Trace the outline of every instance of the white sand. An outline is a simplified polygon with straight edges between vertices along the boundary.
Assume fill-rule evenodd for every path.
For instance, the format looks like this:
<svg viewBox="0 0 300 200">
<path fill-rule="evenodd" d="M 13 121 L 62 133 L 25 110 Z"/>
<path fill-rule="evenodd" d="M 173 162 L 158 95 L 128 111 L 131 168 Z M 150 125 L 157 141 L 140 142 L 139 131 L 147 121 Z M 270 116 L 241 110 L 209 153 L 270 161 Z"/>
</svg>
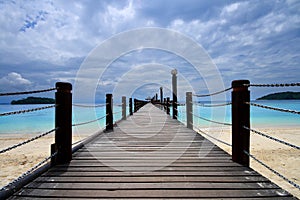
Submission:
<svg viewBox="0 0 300 200">
<path fill-rule="evenodd" d="M 33 167 L 38 163 L 46 158 L 50 156 L 50 146 L 54 141 L 54 133 L 51 134 L 38 139 L 34 141 L 7 152 L 0 155 L 0 187 L 2 187 L 15 179 L 19 176 Z M 16 135 L 10 134 L 1 134 L 0 141 L 0 148 L 1 150 L 5 148 L 21 142 L 26 140 L 35 136 L 30 134 L 14 134 Z M 79 141 L 80 137 L 78 136 L 73 137 L 73 142 Z"/>
<path fill-rule="evenodd" d="M 251 153 L 264 162 L 272 168 L 298 184 L 300 184 L 300 151 L 269 140 L 261 136 L 255 134 L 251 134 Z M 37 163 L 50 155 L 50 144 L 54 143 L 53 133 L 51 135 L 44 137 L 9 152 L 10 153 L 5 153 L 0 156 L 0 179 L 1 177 L 0 187 L 1 187 L 13 180 L 26 171 L 37 164 Z M 274 129 L 256 128 L 256 129 L 276 137 L 300 146 L 300 127 L 295 127 L 291 128 L 278 128 Z M 251 167 L 270 179 L 281 187 L 285 189 L 300 199 L 300 191 L 292 186 L 288 183 L 271 172 L 267 169 L 251 159 Z M 5 135 L 1 134 L 0 141 L 0 149 L 1 149 L 20 142 L 32 137 L 32 135 L 15 135 L 7 134 Z M 224 129 L 216 128 L 208 130 L 209 129 L 202 129 L 211 135 L 221 140 L 231 143 L 231 129 L 226 127 Z M 210 138 L 209 139 L 226 151 L 231 154 L 231 148 L 221 143 L 215 141 Z M 73 139 L 74 142 L 80 140 L 78 136 Z"/>
</svg>

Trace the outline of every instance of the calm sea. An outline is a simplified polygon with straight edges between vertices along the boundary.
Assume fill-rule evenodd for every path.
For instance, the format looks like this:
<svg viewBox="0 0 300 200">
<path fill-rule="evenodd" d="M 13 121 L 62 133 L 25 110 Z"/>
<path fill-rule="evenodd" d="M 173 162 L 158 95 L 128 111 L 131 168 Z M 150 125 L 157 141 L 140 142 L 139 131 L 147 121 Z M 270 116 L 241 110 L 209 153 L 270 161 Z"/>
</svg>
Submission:
<svg viewBox="0 0 300 200">
<path fill-rule="evenodd" d="M 0 116 L 0 134 L 32 134 L 45 132 L 54 128 L 54 115 L 55 109 L 51 108 L 49 109 L 27 113 L 8 116 Z M 251 106 L 251 126 L 258 127 L 289 127 L 300 126 L 300 116 L 296 114 L 280 112 Z M 204 107 L 194 106 L 194 112 L 195 114 L 205 118 L 220 122 L 231 123 L 231 105 L 224 107 L 215 107 L 213 110 L 209 107 Z M 77 124 L 83 122 L 90 121 L 105 115 L 105 107 L 90 108 L 74 107 L 73 110 L 73 124 Z M 274 107 L 300 111 L 300 100 L 273 101 L 256 101 L 256 103 Z M 74 131 L 82 133 L 92 133 L 104 128 L 105 124 L 105 119 L 104 119 L 88 124 L 74 127 Z M 23 110 L 45 106 L 46 105 L 0 105 L 0 113 Z M 207 127 L 211 123 L 194 117 L 194 125 L 201 127 Z M 180 121 L 184 122 L 186 117 L 185 114 L 185 106 L 179 106 L 179 112 L 178 117 Z M 114 112 L 115 113 L 114 121 L 121 119 L 121 106 L 114 106 Z M 212 127 L 215 124 L 211 124 Z M 127 113 L 128 115 L 128 108 Z"/>
</svg>

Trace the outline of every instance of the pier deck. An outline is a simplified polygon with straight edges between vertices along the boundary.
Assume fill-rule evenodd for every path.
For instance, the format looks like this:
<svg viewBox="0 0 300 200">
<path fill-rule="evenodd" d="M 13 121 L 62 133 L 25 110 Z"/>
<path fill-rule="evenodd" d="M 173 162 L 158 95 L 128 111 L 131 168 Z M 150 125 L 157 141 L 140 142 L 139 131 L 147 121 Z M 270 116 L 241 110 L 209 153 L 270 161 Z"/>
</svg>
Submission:
<svg viewBox="0 0 300 200">
<path fill-rule="evenodd" d="M 225 198 L 238 199 L 259 199 L 263 198 L 270 199 L 294 199 L 291 195 L 273 183 L 250 168 L 244 167 L 232 161 L 231 156 L 196 132 L 187 128 L 177 120 L 173 120 L 161 110 L 151 104 L 147 104 L 132 116 L 117 123 L 113 132 L 103 133 L 75 153 L 72 160 L 69 164 L 55 166 L 13 195 L 10 199 L 30 199 L 51 198 L 55 199 L 66 198 L 86 199 L 91 198 L 99 199 L 103 198 L 140 199 L 162 199 L 167 198 L 180 199 L 193 198 L 197 199 L 206 198 L 221 199 Z"/>
</svg>

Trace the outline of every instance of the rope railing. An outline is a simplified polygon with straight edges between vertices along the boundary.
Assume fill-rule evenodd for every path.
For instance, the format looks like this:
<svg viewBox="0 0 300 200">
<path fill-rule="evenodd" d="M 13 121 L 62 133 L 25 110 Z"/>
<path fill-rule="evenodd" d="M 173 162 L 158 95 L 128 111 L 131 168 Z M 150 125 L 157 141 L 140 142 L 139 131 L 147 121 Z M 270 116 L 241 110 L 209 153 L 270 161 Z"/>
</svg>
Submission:
<svg viewBox="0 0 300 200">
<path fill-rule="evenodd" d="M 206 94 L 193 94 L 193 96 L 198 97 L 205 97 L 217 95 L 223 93 L 232 89 L 232 87 L 228 87 L 230 88 L 227 88 L 223 90 L 217 92 Z"/>
<path fill-rule="evenodd" d="M 57 89 L 58 88 L 50 88 L 48 89 L 38 90 L 28 91 L 18 92 L 4 93 L 0 93 L 0 96 L 6 96 L 19 95 L 32 94 L 37 93 L 41 93 L 53 91 Z"/>
<path fill-rule="evenodd" d="M 216 104 L 207 104 L 203 103 L 193 102 L 193 106 L 194 105 L 202 107 L 219 107 L 228 106 L 232 104 L 231 102 Z"/>
<path fill-rule="evenodd" d="M 27 179 L 27 176 L 31 176 L 31 174 L 37 170 L 38 172 L 40 168 L 40 167 L 47 162 L 57 154 L 57 152 L 52 152 L 54 153 L 50 156 L 44 159 L 36 165 L 11 182 L 4 186 L 0 189 L 1 193 L 1 197 L 5 197 L 5 198 L 12 194 L 12 193 L 16 187 L 20 187 L 15 185 L 16 184 L 18 185 L 21 180 L 22 184 L 26 184 Z M 46 136 L 58 130 L 60 128 L 55 128 L 51 130 L 35 136 L 31 138 L 16 144 L 14 144 L 1 150 L 0 149 L 0 154 L 3 154 L 22 146 L 23 146 L 36 140 Z M 45 106 L 41 107 L 15 111 L 0 113 L 0 116 L 8 116 L 33 112 L 52 108 L 56 107 L 58 105 L 51 105 L 49 106 Z M 52 88 L 40 90 L 26 91 L 20 92 L 0 93 L 0 96 L 24 95 L 28 94 L 41 93 L 48 92 L 56 90 L 59 90 L 59 87 L 54 87 L 56 88 Z M 61 83 L 57 83 L 57 85 L 61 86 Z"/>
<path fill-rule="evenodd" d="M 251 154 L 244 152 L 249 152 L 250 148 L 250 132 L 257 134 L 288 146 L 300 150 L 299 146 L 290 143 L 268 135 L 250 128 L 250 106 L 255 106 L 278 111 L 296 114 L 300 114 L 300 112 L 298 111 L 262 105 L 250 102 L 250 92 L 248 89 L 250 86 L 255 87 L 287 87 L 300 86 L 300 83 L 278 84 L 252 84 L 247 80 L 234 80 L 231 85 L 232 86 L 221 91 L 215 92 L 208 94 L 193 94 L 190 92 L 186 92 L 186 124 L 187 128 L 193 129 L 206 136 L 216 141 L 226 145 L 232 147 L 232 160 L 242 165 L 249 167 L 249 158 L 251 157 L 258 162 L 278 175 L 282 178 L 290 183 L 294 186 L 299 189 L 299 185 L 291 181 L 251 155 Z M 209 122 L 224 125 L 231 126 L 232 136 L 232 145 L 210 135 L 204 131 L 198 126 L 193 123 L 194 117 Z M 231 106 L 232 115 L 231 117 L 232 123 L 221 122 L 210 119 L 208 119 L 193 113 L 193 106 L 204 107 L 218 107 Z M 193 102 L 193 96 L 198 97 L 206 97 L 220 94 L 230 90 L 232 90 L 232 98 L 231 102 L 219 103 L 218 102 L 208 103 Z M 173 88 L 173 102 L 167 99 L 163 100 L 164 109 L 168 112 L 169 107 L 173 104 L 173 119 L 177 119 L 177 104 L 177 96 L 174 100 L 174 94 L 177 94 L 177 88 Z M 180 116 L 181 112 L 179 112 Z"/>
<path fill-rule="evenodd" d="M 287 109 L 279 108 L 268 106 L 254 103 L 250 102 L 244 102 L 247 104 L 253 106 L 267 109 L 272 110 L 283 112 L 296 114 L 300 114 L 300 111 L 291 110 Z"/>
<path fill-rule="evenodd" d="M 246 151 L 244 151 L 245 154 L 250 157 L 257 162 L 275 174 L 279 177 L 281 178 L 296 188 L 300 190 L 300 185 L 299 185 L 286 177 L 275 170 L 264 163 L 260 160 L 258 159 L 253 155 Z"/>
<path fill-rule="evenodd" d="M 193 102 L 193 105 L 196 105 L 202 107 L 219 107 L 228 106 L 232 104 L 231 102 L 224 103 L 220 104 L 207 104 L 201 103 Z"/>
<path fill-rule="evenodd" d="M 298 83 L 289 83 L 273 84 L 244 84 L 244 86 L 249 87 L 289 87 L 300 86 L 300 82 L 296 82 Z"/>
<path fill-rule="evenodd" d="M 232 94 L 232 100 L 234 100 L 232 107 L 233 108 L 232 119 L 234 123 L 232 130 L 233 130 L 233 160 L 238 162 L 244 165 L 249 166 L 249 158 L 251 158 L 290 184 L 300 190 L 300 186 L 275 170 L 254 156 L 250 154 L 249 141 L 250 135 L 251 133 L 256 134 L 271 140 L 295 149 L 300 150 L 299 146 L 275 137 L 269 135 L 260 131 L 256 130 L 250 128 L 250 106 L 253 106 L 276 111 L 296 114 L 300 114 L 300 112 L 298 111 L 280 108 L 273 107 L 250 102 L 250 92 L 248 91 L 248 87 L 287 87 L 300 86 L 300 83 L 280 84 L 250 84 L 250 82 L 246 80 L 242 80 L 238 81 L 233 81 L 232 84 L 234 86 Z M 246 144 L 246 145 L 238 147 L 238 144 Z M 241 150 L 242 152 L 244 155 L 241 154 Z"/>
<path fill-rule="evenodd" d="M 233 126 L 231 125 L 233 124 L 229 123 L 220 122 L 212 120 L 202 117 L 199 116 L 195 114 L 192 115 L 200 119 L 210 122 L 217 124 L 229 126 Z"/>
<path fill-rule="evenodd" d="M 243 128 L 244 128 L 251 131 L 251 132 L 262 136 L 272 140 L 278 142 L 287 146 L 290 147 L 300 150 L 300 147 L 296 145 L 290 143 L 276 138 L 268 135 L 259 131 L 244 126 Z"/>
<path fill-rule="evenodd" d="M 0 116 L 7 116 L 11 115 L 22 114 L 31 112 L 43 110 L 56 107 L 56 105 L 50 105 L 52 106 L 47 106 L 36 108 L 24 110 L 15 111 L 3 113 L 0 113 Z"/>
<path fill-rule="evenodd" d="M 14 149 L 18 147 L 22 146 L 33 141 L 35 141 L 35 140 L 45 136 L 55 131 L 56 129 L 57 128 L 53 129 L 44 133 L 41 134 L 37 136 L 31 138 L 20 143 L 16 144 L 13 145 L 4 149 L 0 150 L 0 154 L 1 154 Z"/>
<path fill-rule="evenodd" d="M 78 104 L 73 104 L 75 103 L 71 104 L 76 107 L 91 108 L 102 107 L 106 106 L 106 104 L 102 104 L 92 105 Z"/>
<path fill-rule="evenodd" d="M 214 137 L 203 131 L 198 127 L 195 127 L 197 130 L 198 131 L 203 134 L 209 137 L 209 138 L 213 138 L 212 139 L 217 141 L 221 143 L 231 147 L 232 145 L 226 142 Z"/>
<path fill-rule="evenodd" d="M 99 121 L 99 120 L 103 119 L 108 115 L 104 115 L 104 116 L 98 118 L 94 120 L 83 122 L 82 123 L 72 124 L 73 127 L 78 126 L 84 125 Z"/>
<path fill-rule="evenodd" d="M 116 111 L 118 112 L 113 112 L 113 115 L 116 115 L 123 112 L 121 111 Z"/>
<path fill-rule="evenodd" d="M 0 154 L 5 153 L 29 143 L 52 133 L 55 132 L 55 143 L 51 145 L 51 155 L 23 174 L 19 177 L 0 189 L 1 193 L 7 196 L 11 195 L 15 187 L 21 187 L 29 182 L 27 182 L 32 177 L 36 176 L 43 170 L 50 167 L 50 165 L 42 165 L 51 159 L 51 167 L 52 166 L 68 163 L 72 158 L 72 149 L 73 147 L 75 152 L 79 147 L 83 140 L 73 143 L 72 142 L 72 127 L 90 124 L 106 118 L 106 130 L 113 131 L 113 115 L 122 113 L 122 119 L 126 119 L 126 97 L 122 96 L 122 104 L 114 105 L 113 102 L 112 94 L 107 94 L 106 103 L 96 105 L 78 104 L 72 103 L 72 84 L 57 82 L 55 88 L 52 88 L 44 90 L 29 91 L 23 92 L 1 93 L 0 96 L 11 95 L 19 95 L 46 92 L 54 90 L 57 90 L 55 94 L 55 105 L 46 106 L 42 107 L 16 111 L 0 113 L 0 116 L 8 116 L 18 114 L 27 113 L 56 107 L 55 108 L 55 128 L 51 130 L 16 144 L 10 146 L 0 150 Z M 106 111 L 105 115 L 93 120 L 72 124 L 72 106 L 85 108 L 106 107 Z M 148 102 L 142 101 L 135 101 L 137 108 L 140 108 Z M 113 112 L 113 106 L 122 106 L 121 111 Z M 129 98 L 129 109 L 131 116 L 132 114 L 132 98 Z"/>
</svg>

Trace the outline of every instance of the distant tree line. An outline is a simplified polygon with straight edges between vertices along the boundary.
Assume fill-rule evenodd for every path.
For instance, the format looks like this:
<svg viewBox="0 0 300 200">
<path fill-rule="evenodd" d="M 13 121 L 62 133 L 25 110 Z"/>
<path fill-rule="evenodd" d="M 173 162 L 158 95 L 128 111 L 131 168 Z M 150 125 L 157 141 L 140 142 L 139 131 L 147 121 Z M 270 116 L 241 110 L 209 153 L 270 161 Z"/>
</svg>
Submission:
<svg viewBox="0 0 300 200">
<path fill-rule="evenodd" d="M 293 100 L 300 99 L 300 92 L 281 92 L 277 93 L 274 93 L 266 95 L 257 99 L 258 100 Z"/>
<path fill-rule="evenodd" d="M 15 100 L 11 101 L 11 104 L 53 104 L 55 103 L 55 99 L 50 98 L 36 97 L 28 97 L 23 99 L 17 100 Z"/>
</svg>

